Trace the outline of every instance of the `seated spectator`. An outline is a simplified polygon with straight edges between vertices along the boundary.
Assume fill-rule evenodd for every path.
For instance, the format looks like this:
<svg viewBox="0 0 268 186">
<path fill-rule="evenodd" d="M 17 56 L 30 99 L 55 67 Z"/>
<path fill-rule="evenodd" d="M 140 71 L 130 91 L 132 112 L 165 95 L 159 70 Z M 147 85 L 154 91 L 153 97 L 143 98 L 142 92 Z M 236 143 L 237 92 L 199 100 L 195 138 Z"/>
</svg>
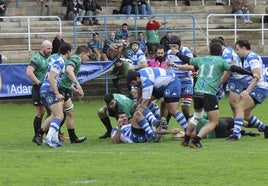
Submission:
<svg viewBox="0 0 268 186">
<path fill-rule="evenodd" d="M 170 39 L 172 35 L 172 33 L 171 32 L 167 32 L 166 35 L 161 38 L 160 43 L 160 44 L 164 46 L 166 52 L 167 51 L 171 48 L 169 46 L 170 42 Z"/>
<path fill-rule="evenodd" d="M 101 7 L 96 1 L 97 0 L 84 0 L 83 3 L 83 4 L 85 8 L 86 16 L 96 16 L 101 13 L 103 12 L 101 11 L 103 11 Z M 87 22 L 89 22 L 85 24 L 94 25 L 101 25 L 98 22 L 97 18 L 95 17 L 92 18 L 91 19 L 89 18 L 85 18 L 84 21 L 84 25 L 86 21 Z"/>
<path fill-rule="evenodd" d="M 245 4 L 244 6 L 244 1 L 242 0 L 234 0 L 232 9 L 232 13 L 235 14 L 239 14 L 242 19 L 243 19 L 244 23 L 249 24 L 253 23 L 252 22 L 250 19 L 250 12 L 247 6 Z"/>
<path fill-rule="evenodd" d="M 58 53 L 59 51 L 59 49 L 63 42 L 64 44 L 65 42 L 62 38 L 62 33 L 58 33 L 56 37 L 54 39 L 52 43 L 52 54 Z"/>
<path fill-rule="evenodd" d="M 122 40 L 115 39 L 115 34 L 116 33 L 113 32 L 109 33 L 108 38 L 105 40 L 102 52 L 107 56 L 109 60 L 112 60 L 117 57 L 117 58 L 121 57 L 122 54 L 123 44 L 121 41 Z"/>
<path fill-rule="evenodd" d="M 52 0 L 37 0 L 37 2 L 40 6 L 40 16 L 50 16 L 51 14 L 51 8 Z M 43 20 L 45 19 L 40 19 Z M 46 10 L 46 14 L 45 12 Z"/>
<path fill-rule="evenodd" d="M 67 7 L 67 6 L 69 2 L 69 0 L 62 0 L 62 5 L 63 7 Z"/>
<path fill-rule="evenodd" d="M 102 43 L 100 39 L 99 38 L 99 34 L 97 33 L 93 33 L 93 37 L 88 43 L 88 48 L 90 48 L 94 56 L 91 56 L 91 58 L 93 58 L 97 61 L 101 61 L 102 58 L 104 61 L 108 61 L 108 59 L 106 55 L 107 54 L 102 53 Z"/>
<path fill-rule="evenodd" d="M 69 20 L 71 16 L 71 19 L 73 19 L 78 16 L 84 16 L 85 14 L 84 6 L 83 5 L 81 1 L 79 0 L 72 0 L 66 5 L 68 5 L 67 8 L 66 13 L 64 18 L 65 20 Z M 82 19 L 82 17 L 78 19 L 76 23 L 77 26 L 81 26 L 82 24 L 83 17 Z"/>
<path fill-rule="evenodd" d="M 144 0 L 139 0 L 138 4 L 139 12 L 141 15 L 141 17 L 139 18 L 143 19 L 147 19 L 147 16 L 149 16 L 149 18 L 152 17 L 152 12 L 151 5 Z"/>
<path fill-rule="evenodd" d="M 121 26 L 121 28 L 117 30 L 115 34 L 115 38 L 122 41 L 124 44 L 128 44 L 130 40 L 129 37 L 130 35 L 128 29 L 128 25 L 127 23 L 123 23 Z"/>
<path fill-rule="evenodd" d="M 268 15 L 264 16 L 263 20 L 264 18 L 263 23 L 268 23 L 268 16 L 266 16 Z M 265 12 L 267 15 L 268 13 L 268 7 L 266 7 Z M 260 20 L 260 23 L 262 23 L 262 20 Z"/>
<path fill-rule="evenodd" d="M 148 54 L 147 43 L 148 42 L 144 39 L 144 35 L 143 32 L 138 32 L 138 36 L 137 41 L 139 42 L 140 46 L 140 48 L 144 53 L 146 56 Z"/>
<path fill-rule="evenodd" d="M 0 17 L 3 16 L 5 16 L 7 8 L 7 2 L 4 0 L 0 0 Z M 3 18 L 0 18 L 0 22 L 3 22 L 4 21 Z"/>
<path fill-rule="evenodd" d="M 218 6 L 221 5 L 219 6 L 224 5 L 222 2 L 222 0 L 216 0 L 216 5 Z"/>
<path fill-rule="evenodd" d="M 139 13 L 138 4 L 137 0 L 122 0 L 122 2 L 120 8 L 120 13 L 125 14 L 127 15 L 127 19 L 132 19 L 134 18 L 130 17 L 131 13 L 135 13 L 133 14 L 138 15 Z"/>
</svg>

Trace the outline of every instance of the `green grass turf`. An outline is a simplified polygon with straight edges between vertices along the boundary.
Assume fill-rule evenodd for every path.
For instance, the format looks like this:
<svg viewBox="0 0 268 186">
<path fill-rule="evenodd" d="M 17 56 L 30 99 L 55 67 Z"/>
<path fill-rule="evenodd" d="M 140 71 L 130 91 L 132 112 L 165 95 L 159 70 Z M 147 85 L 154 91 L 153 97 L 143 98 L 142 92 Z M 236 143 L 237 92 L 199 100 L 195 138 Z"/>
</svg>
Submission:
<svg viewBox="0 0 268 186">
<path fill-rule="evenodd" d="M 71 144 L 68 142 L 64 142 L 64 147 L 55 149 L 51 149 L 47 147 L 40 147 L 31 142 L 33 134 L 32 121 L 35 113 L 35 109 L 32 105 L 28 104 L 19 105 L 15 104 L 10 104 L 0 105 L 1 124 L 0 135 L 0 185 L 6 186 L 13 185 L 25 186 L 60 185 L 64 186 L 79 185 L 102 185 L 143 186 L 157 185 L 161 186 L 194 185 L 268 185 L 268 179 L 267 157 L 268 153 L 268 139 L 264 139 L 262 134 L 258 137 L 252 137 L 246 136 L 237 142 L 226 142 L 225 139 L 202 139 L 203 149 L 193 149 L 181 147 L 180 142 L 172 140 L 171 136 L 165 136 L 163 140 L 159 143 L 127 144 L 112 144 L 110 139 L 100 140 L 97 137 L 105 132 L 104 127 L 98 119 L 96 112 L 98 108 L 104 104 L 101 101 L 97 102 L 75 102 L 75 111 L 76 133 L 81 136 L 84 135 L 88 138 L 86 142 L 81 144 Z M 267 112 L 268 106 L 267 101 L 255 109 L 254 112 L 261 120 L 267 123 Z M 220 101 L 221 116 L 230 116 L 231 112 L 226 98 Z M 174 128 L 178 127 L 173 118 L 170 124 L 170 128 Z M 67 135 L 65 124 L 62 130 Z M 116 124 L 114 119 L 111 120 L 114 126 Z M 258 131 L 255 129 L 249 129 L 252 131 Z"/>
</svg>

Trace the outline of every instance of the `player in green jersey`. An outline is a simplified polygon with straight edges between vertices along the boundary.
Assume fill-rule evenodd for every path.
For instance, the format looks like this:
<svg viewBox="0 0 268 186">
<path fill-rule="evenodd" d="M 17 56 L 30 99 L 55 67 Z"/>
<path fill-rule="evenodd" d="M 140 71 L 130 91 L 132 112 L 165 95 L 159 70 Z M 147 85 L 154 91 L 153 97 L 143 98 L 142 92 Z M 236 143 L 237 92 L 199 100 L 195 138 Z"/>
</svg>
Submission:
<svg viewBox="0 0 268 186">
<path fill-rule="evenodd" d="M 218 122 L 219 118 L 219 107 L 218 102 L 216 96 L 217 89 L 219 85 L 220 80 L 224 72 L 225 71 L 238 72 L 236 73 L 250 75 L 254 78 L 259 78 L 257 74 L 253 74 L 242 68 L 235 65 L 231 65 L 226 61 L 221 58 L 222 50 L 222 46 L 217 42 L 212 42 L 209 47 L 210 49 L 210 55 L 202 57 L 190 58 L 179 53 L 177 49 L 172 48 L 172 53 L 178 57 L 183 61 L 194 66 L 198 69 L 198 76 L 197 81 L 194 87 L 194 116 L 190 119 L 185 137 L 182 142 L 182 146 L 189 146 L 192 148 L 201 148 L 202 146 L 200 140 L 204 137 L 215 128 Z M 204 109 L 207 113 L 209 121 L 208 124 L 201 128 L 199 132 L 190 143 L 190 136 L 201 118 L 203 114 Z"/>
<path fill-rule="evenodd" d="M 42 121 L 42 119 L 46 110 L 45 105 L 44 107 L 40 100 L 40 95 L 39 91 L 45 76 L 47 69 L 48 62 L 48 58 L 51 54 L 52 50 L 52 44 L 49 40 L 44 40 L 43 42 L 42 40 L 40 51 L 31 57 L 30 62 L 28 66 L 26 71 L 26 75 L 29 77 L 32 82 L 33 85 L 32 90 L 32 94 L 33 104 L 36 108 L 36 112 L 37 112 L 33 122 L 34 132 L 35 134 L 32 140 L 35 144 L 36 142 L 36 136 L 38 129 L 40 129 Z M 48 115 L 50 115 L 50 113 L 48 109 L 47 110 Z"/>
<path fill-rule="evenodd" d="M 100 138 L 98 139 L 103 139 L 107 138 L 111 136 L 112 126 L 109 117 L 110 116 L 115 118 L 119 112 L 125 112 L 127 115 L 128 119 L 131 119 L 133 114 L 134 114 L 135 110 L 134 106 L 134 102 L 126 96 L 122 94 L 118 94 L 114 93 L 115 94 L 109 93 L 104 96 L 104 100 L 106 104 L 107 105 L 105 105 L 97 111 L 97 113 L 100 119 L 106 128 L 107 131 L 102 135 L 98 137 Z"/>
</svg>

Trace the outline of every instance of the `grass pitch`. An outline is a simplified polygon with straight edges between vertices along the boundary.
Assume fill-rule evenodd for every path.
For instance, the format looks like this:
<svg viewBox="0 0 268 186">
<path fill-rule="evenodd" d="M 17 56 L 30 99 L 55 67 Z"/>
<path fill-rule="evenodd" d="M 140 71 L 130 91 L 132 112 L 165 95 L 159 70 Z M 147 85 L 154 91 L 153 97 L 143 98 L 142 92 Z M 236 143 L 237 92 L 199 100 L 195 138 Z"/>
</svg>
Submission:
<svg viewBox="0 0 268 186">
<path fill-rule="evenodd" d="M 268 149 L 268 139 L 264 139 L 262 134 L 258 137 L 243 137 L 239 142 L 226 142 L 225 139 L 202 139 L 203 149 L 193 149 L 181 147 L 180 142 L 172 140 L 171 136 L 165 136 L 163 140 L 159 143 L 127 144 L 112 144 L 110 139 L 100 140 L 97 137 L 105 132 L 104 127 L 98 119 L 96 112 L 98 108 L 104 104 L 101 101 L 97 102 L 75 102 L 75 111 L 76 133 L 81 136 L 87 136 L 87 141 L 80 144 L 70 144 L 68 141 L 64 142 L 64 147 L 53 149 L 46 147 L 40 147 L 31 142 L 33 134 L 32 120 L 35 114 L 35 108 L 30 104 L 10 104 L 0 105 L 1 124 L 0 137 L 0 185 L 7 186 L 12 185 L 27 186 L 58 185 L 63 186 L 88 185 L 143 186 L 151 186 L 204 185 L 268 185 L 267 175 L 268 175 L 267 161 Z M 268 106 L 267 101 L 254 110 L 254 114 L 267 124 L 267 112 Z M 230 116 L 231 112 L 228 103 L 227 98 L 220 101 L 221 116 Z M 173 118 L 170 124 L 170 128 L 174 128 L 178 127 Z M 62 130 L 67 135 L 65 125 Z M 114 119 L 111 120 L 114 126 L 116 124 Z M 255 129 L 249 129 L 252 131 L 258 131 Z"/>
</svg>

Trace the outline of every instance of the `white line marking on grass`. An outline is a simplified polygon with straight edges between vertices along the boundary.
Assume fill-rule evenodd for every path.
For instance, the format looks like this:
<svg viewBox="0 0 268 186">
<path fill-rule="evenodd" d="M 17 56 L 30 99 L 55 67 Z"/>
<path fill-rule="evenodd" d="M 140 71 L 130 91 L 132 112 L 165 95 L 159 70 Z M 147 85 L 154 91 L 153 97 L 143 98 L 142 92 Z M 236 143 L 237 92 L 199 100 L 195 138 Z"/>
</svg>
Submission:
<svg viewBox="0 0 268 186">
<path fill-rule="evenodd" d="M 72 184 L 84 184 L 95 183 L 98 181 L 94 180 L 76 180 L 74 181 L 69 182 Z"/>
</svg>

